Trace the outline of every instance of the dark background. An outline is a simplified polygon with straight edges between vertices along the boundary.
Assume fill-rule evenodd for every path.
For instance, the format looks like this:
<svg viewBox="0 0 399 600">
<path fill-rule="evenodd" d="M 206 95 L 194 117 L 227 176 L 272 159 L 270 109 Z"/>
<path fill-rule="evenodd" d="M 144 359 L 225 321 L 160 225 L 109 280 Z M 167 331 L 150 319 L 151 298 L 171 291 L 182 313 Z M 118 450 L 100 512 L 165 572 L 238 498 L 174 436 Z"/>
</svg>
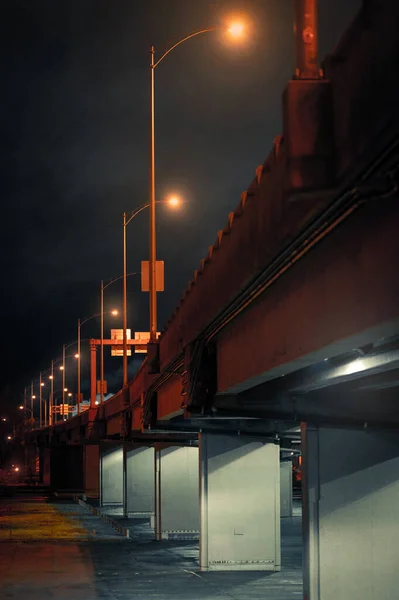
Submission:
<svg viewBox="0 0 399 600">
<path fill-rule="evenodd" d="M 200 36 L 174 51 L 156 71 L 156 137 L 157 199 L 176 191 L 185 201 L 183 208 L 172 212 L 164 206 L 158 207 L 158 258 L 165 261 L 166 290 L 158 296 L 159 330 L 168 318 L 193 273 L 246 188 L 270 150 L 274 136 L 281 132 L 281 92 L 294 71 L 293 0 L 245 0 L 234 2 L 192 0 L 144 1 L 112 0 L 11 0 L 2 3 L 1 100 L 1 282 L 0 308 L 1 334 L 0 412 L 11 403 L 19 403 L 24 387 L 62 353 L 62 344 L 75 341 L 77 317 L 85 318 L 100 311 L 100 282 L 122 274 L 122 214 L 148 201 L 148 49 L 152 42 L 160 51 L 194 30 L 226 22 L 230 15 L 245 14 L 248 22 L 248 38 L 239 44 L 229 43 L 217 32 Z M 360 5 L 360 0 L 319 0 L 320 57 L 331 52 Z M 128 227 L 128 271 L 136 271 L 148 256 L 148 211 L 144 211 Z M 140 277 L 129 278 L 129 327 L 134 331 L 148 331 L 148 295 L 140 292 Z M 108 386 L 116 392 L 121 382 L 121 358 L 106 359 Z M 122 287 L 117 283 L 106 291 L 106 310 L 122 307 Z M 98 318 L 82 328 L 82 338 L 100 335 Z M 82 347 L 83 390 L 87 398 L 88 352 Z M 123 326 L 121 317 L 106 320 L 106 329 Z M 74 388 L 76 365 L 71 362 L 68 386 Z M 132 373 L 139 362 L 133 360 L 130 367 Z"/>
</svg>

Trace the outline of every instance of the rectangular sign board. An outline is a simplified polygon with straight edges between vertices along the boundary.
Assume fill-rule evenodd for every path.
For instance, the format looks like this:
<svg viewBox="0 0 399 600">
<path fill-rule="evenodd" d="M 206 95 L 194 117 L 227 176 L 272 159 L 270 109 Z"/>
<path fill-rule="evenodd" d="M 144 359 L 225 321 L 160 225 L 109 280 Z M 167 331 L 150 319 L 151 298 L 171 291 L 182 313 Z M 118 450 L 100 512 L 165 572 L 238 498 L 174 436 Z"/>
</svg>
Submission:
<svg viewBox="0 0 399 600">
<path fill-rule="evenodd" d="M 123 329 L 111 329 L 111 338 L 109 338 L 118 342 L 123 342 Z M 111 356 L 123 357 L 123 346 L 117 345 L 119 346 L 111 346 Z M 126 329 L 126 336 L 127 340 L 131 340 L 131 329 Z M 127 356 L 131 356 L 132 354 L 130 345 L 127 348 Z"/>
<path fill-rule="evenodd" d="M 103 389 L 102 391 L 103 395 L 107 394 L 107 382 L 106 380 L 100 381 L 102 380 L 98 380 L 97 383 L 97 394 L 101 394 L 101 386 Z M 102 387 L 101 385 L 102 383 Z"/>
<path fill-rule="evenodd" d="M 164 261 L 156 261 L 156 268 L 155 272 L 156 282 L 156 292 L 164 292 Z M 141 261 L 141 290 L 144 292 L 149 292 L 149 261 Z"/>
<path fill-rule="evenodd" d="M 134 336 L 134 340 L 139 342 L 135 344 L 134 349 L 135 353 L 147 353 L 147 345 L 149 342 L 150 335 L 149 332 L 135 332 Z M 160 332 L 157 332 L 157 340 L 160 335 Z"/>
</svg>

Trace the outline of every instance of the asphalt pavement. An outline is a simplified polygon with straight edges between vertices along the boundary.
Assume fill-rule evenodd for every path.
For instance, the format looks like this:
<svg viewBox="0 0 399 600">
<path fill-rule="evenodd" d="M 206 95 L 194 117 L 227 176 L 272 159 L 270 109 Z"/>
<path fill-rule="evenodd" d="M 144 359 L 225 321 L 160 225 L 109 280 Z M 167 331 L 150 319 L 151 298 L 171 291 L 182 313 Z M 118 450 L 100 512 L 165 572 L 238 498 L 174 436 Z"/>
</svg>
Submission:
<svg viewBox="0 0 399 600">
<path fill-rule="evenodd" d="M 128 539 L 87 509 L 72 502 L 46 502 L 43 498 L 36 502 L 16 499 L 0 502 L 0 597 L 5 600 L 101 600 L 218 600 L 223 599 L 246 600 L 298 600 L 302 598 L 301 542 L 301 515 L 282 520 L 282 571 L 278 573 L 252 572 L 200 572 L 198 565 L 198 541 L 179 540 L 153 541 L 149 522 L 127 520 L 132 537 Z"/>
</svg>

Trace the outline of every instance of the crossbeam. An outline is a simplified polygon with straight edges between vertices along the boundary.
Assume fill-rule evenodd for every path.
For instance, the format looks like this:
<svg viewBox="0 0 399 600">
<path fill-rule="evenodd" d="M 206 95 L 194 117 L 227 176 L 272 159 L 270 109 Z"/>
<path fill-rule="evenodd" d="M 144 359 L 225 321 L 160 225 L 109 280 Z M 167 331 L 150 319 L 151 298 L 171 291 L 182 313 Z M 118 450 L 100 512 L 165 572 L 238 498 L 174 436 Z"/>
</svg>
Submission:
<svg viewBox="0 0 399 600">
<path fill-rule="evenodd" d="M 88 344 L 95 346 L 100 346 L 101 344 L 106 345 L 119 346 L 123 346 L 123 340 L 102 339 L 102 343 L 100 339 L 90 339 Z M 141 339 L 126 339 L 127 345 L 133 346 L 135 345 L 142 346 L 146 346 L 149 340 Z"/>
</svg>

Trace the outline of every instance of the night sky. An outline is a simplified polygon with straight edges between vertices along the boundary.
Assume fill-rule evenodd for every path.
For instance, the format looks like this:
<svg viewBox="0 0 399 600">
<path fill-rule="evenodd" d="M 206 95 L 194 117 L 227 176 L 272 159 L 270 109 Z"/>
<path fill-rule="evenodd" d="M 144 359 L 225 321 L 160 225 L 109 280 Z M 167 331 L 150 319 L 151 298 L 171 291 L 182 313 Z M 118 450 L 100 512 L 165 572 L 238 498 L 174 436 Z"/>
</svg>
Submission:
<svg viewBox="0 0 399 600">
<path fill-rule="evenodd" d="M 157 200 L 175 191 L 186 201 L 182 209 L 172 212 L 164 206 L 158 206 L 158 258 L 165 261 L 166 290 L 158 296 L 159 328 L 166 322 L 198 264 L 255 174 L 255 168 L 267 158 L 274 137 L 281 132 L 281 94 L 294 69 L 292 0 L 244 0 L 240 2 L 189 0 L 129 0 L 8 0 L 2 5 L 1 100 L 1 129 L 2 133 L 0 241 L 2 246 L 1 343 L 0 409 L 11 402 L 18 402 L 24 386 L 61 353 L 62 345 L 76 339 L 76 320 L 100 312 L 100 282 L 122 274 L 122 214 L 148 201 L 148 50 L 151 43 L 160 51 L 196 29 L 224 23 L 230 15 L 245 14 L 249 20 L 250 38 L 244 43 L 228 45 L 218 32 L 200 36 L 174 51 L 156 71 L 156 138 Z M 320 0 L 320 57 L 331 52 L 360 5 L 360 0 Z M 128 271 L 140 270 L 140 261 L 148 259 L 148 210 L 128 225 Z M 140 292 L 140 277 L 129 278 L 129 326 L 134 331 L 148 331 L 148 295 Z M 116 283 L 106 291 L 106 310 L 122 307 L 122 287 Z M 120 384 L 121 358 L 107 359 L 108 378 L 116 392 Z M 82 328 L 82 338 L 99 336 L 99 319 Z M 121 318 L 107 319 L 106 328 L 123 326 Z M 87 350 L 83 349 L 83 378 L 87 381 Z"/>
</svg>

